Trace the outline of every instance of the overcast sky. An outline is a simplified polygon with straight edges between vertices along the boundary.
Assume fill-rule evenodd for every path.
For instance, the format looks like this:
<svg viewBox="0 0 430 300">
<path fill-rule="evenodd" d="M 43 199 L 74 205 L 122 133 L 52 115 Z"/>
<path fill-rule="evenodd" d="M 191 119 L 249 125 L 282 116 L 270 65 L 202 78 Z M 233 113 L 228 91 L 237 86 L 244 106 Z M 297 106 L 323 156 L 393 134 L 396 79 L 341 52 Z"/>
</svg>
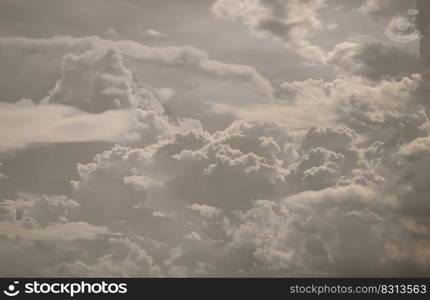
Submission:
<svg viewBox="0 0 430 300">
<path fill-rule="evenodd" d="M 425 0 L 227 0 L 33 0 L 0 0 L 0 276 L 111 276 L 192 277 L 355 276 L 430 276 L 430 187 L 429 56 L 429 2 Z"/>
</svg>

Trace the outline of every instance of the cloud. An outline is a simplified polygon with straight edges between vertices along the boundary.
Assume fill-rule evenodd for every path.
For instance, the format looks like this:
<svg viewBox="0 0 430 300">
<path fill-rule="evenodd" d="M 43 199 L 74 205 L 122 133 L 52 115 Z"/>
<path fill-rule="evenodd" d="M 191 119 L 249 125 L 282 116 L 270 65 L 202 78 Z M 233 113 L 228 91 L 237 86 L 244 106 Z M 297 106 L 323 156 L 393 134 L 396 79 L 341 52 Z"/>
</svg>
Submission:
<svg viewBox="0 0 430 300">
<path fill-rule="evenodd" d="M 99 257 L 92 263 L 87 263 L 81 260 L 77 260 L 71 263 L 60 263 L 47 270 L 47 272 L 53 274 L 58 274 L 58 276 L 73 277 L 81 276 L 92 277 L 157 277 L 161 276 L 160 266 L 156 265 L 151 257 L 137 244 L 126 239 L 123 240 L 119 239 L 112 253 Z"/>
<path fill-rule="evenodd" d="M 78 55 L 101 44 L 100 39 L 92 37 L 88 37 L 76 39 L 68 37 L 61 37 L 46 39 L 34 39 L 19 37 L 2 37 L 0 40 L 0 62 L 5 67 L 0 70 L 1 86 L 2 90 L 1 97 L 1 101 L 14 102 L 23 98 L 29 98 L 38 102 L 41 98 L 45 97 L 50 88 L 52 88 L 58 78 L 60 64 L 64 55 L 71 52 Z M 27 84 L 17 84 L 17 82 L 24 82 Z"/>
<path fill-rule="evenodd" d="M 104 226 L 94 226 L 84 222 L 67 221 L 68 209 L 78 207 L 77 203 L 62 196 L 35 195 L 21 194 L 19 199 L 13 200 L 0 201 L 0 231 L 2 235 L 2 242 L 0 248 L 2 265 L 0 272 L 3 276 L 25 276 L 38 274 L 45 276 L 114 276 L 156 276 L 160 274 L 160 269 L 154 263 L 152 259 L 138 243 L 131 241 L 120 234 L 111 232 Z M 18 259 L 12 262 L 7 258 L 13 255 Z"/>
<path fill-rule="evenodd" d="M 124 132 L 128 129 L 133 112 L 127 111 L 108 111 L 101 114 L 95 115 L 83 112 L 71 107 L 60 105 L 35 105 L 28 101 L 22 101 L 14 104 L 0 103 L 0 122 L 1 126 L 0 135 L 0 151 L 11 151 L 39 144 L 50 143 L 84 142 L 91 141 L 111 141 L 109 142 L 121 141 Z M 14 134 L 10 135 L 10 128 L 13 128 Z"/>
<path fill-rule="evenodd" d="M 167 34 L 161 33 L 153 29 L 147 29 L 144 34 L 144 35 L 154 38 L 166 38 L 169 36 L 165 35 Z"/>
<path fill-rule="evenodd" d="M 2 203 L 9 206 L 15 210 L 16 214 L 20 219 L 27 218 L 32 218 L 36 220 L 40 226 L 45 227 L 51 224 L 62 223 L 68 220 L 78 208 L 79 204 L 73 200 L 61 195 L 50 196 L 24 193 L 17 193 L 18 198 L 15 200 L 6 200 Z"/>
<path fill-rule="evenodd" d="M 427 172 L 414 161 L 418 152 L 422 155 L 419 165 L 424 166 L 429 156 L 424 151 L 428 134 L 428 120 L 422 108 L 413 98 L 422 81 L 421 75 L 415 74 L 409 76 L 372 81 L 358 77 L 342 77 L 331 82 L 311 79 L 284 83 L 280 92 L 280 107 L 301 109 L 316 117 L 323 112 L 331 117 L 331 123 L 326 126 L 292 128 L 289 122 L 237 121 L 225 129 L 210 134 L 201 128 L 180 132 L 146 147 L 132 148 L 118 146 L 95 157 L 92 163 L 79 166 L 79 180 L 74 183 L 77 201 L 88 213 L 84 219 L 102 224 L 115 224 L 123 219 L 135 231 L 166 243 L 171 251 L 162 269 L 172 276 L 191 276 L 207 264 L 206 274 L 235 276 L 290 275 L 356 276 L 390 274 L 417 274 L 427 267 L 416 265 L 427 257 L 422 251 L 425 242 L 413 236 L 412 231 L 427 230 L 429 224 L 423 219 L 410 220 L 428 207 L 423 200 L 428 193 L 423 188 Z M 164 223 L 154 232 L 142 224 L 159 224 L 161 218 Z M 401 246 L 403 240 L 410 240 L 410 246 Z M 412 199 L 410 207 L 406 199 Z M 174 226 L 176 234 L 170 233 Z"/>
<path fill-rule="evenodd" d="M 193 205 L 189 205 L 188 208 L 198 213 L 200 216 L 211 219 L 220 216 L 222 212 L 222 210 L 218 208 L 206 205 L 192 204 Z"/>
<path fill-rule="evenodd" d="M 340 13 L 347 11 L 359 12 L 364 16 L 372 16 L 376 18 L 385 17 L 392 17 L 400 13 L 404 13 L 408 11 L 408 4 L 404 1 L 370 0 L 350 1 L 328 0 L 320 0 L 302 1 L 296 0 L 290 1 L 268 0 L 216 0 L 210 9 L 216 17 L 221 17 L 235 19 L 239 20 L 251 30 L 251 33 L 259 37 L 271 37 L 283 43 L 287 49 L 291 49 L 308 61 L 322 64 L 329 63 L 329 53 L 312 41 L 313 36 L 326 30 L 334 30 L 338 25 L 322 19 L 321 15 L 325 16 L 327 11 L 334 8 Z M 390 50 L 390 56 L 398 53 L 394 50 Z M 384 62 L 380 62 L 381 67 Z M 403 66 L 408 66 L 405 62 Z"/>
<path fill-rule="evenodd" d="M 367 128 L 368 132 L 376 135 L 390 130 L 388 126 L 380 125 L 391 119 L 393 124 L 397 122 L 393 120 L 397 118 L 421 119 L 420 114 L 410 113 L 411 111 L 420 111 L 420 108 L 416 106 L 418 101 L 417 92 L 424 96 L 426 92 L 423 87 L 425 82 L 420 74 L 413 74 L 409 76 L 398 78 L 391 77 L 376 81 L 371 81 L 359 76 L 342 76 L 332 81 L 311 78 L 300 81 L 284 81 L 276 92 L 276 103 L 266 105 L 256 104 L 244 107 L 230 104 L 214 104 L 214 112 L 228 112 L 240 119 L 251 121 L 263 121 L 269 118 L 293 129 L 307 128 L 315 126 L 324 126 L 328 127 L 343 124 L 355 129 L 363 130 Z M 378 125 L 378 132 L 373 129 Z"/>
<path fill-rule="evenodd" d="M 194 47 L 150 47 L 136 42 L 123 40 L 116 43 L 124 55 L 139 60 L 178 67 L 193 71 L 198 73 L 223 80 L 235 80 L 252 82 L 267 100 L 273 99 L 273 93 L 271 83 L 254 68 L 246 65 L 233 64 L 211 59 L 208 53 Z"/>
<path fill-rule="evenodd" d="M 109 27 L 111 28 L 106 29 L 104 33 L 107 37 L 112 38 L 112 39 L 118 37 L 119 34 L 118 33 L 115 28 Z"/>
<path fill-rule="evenodd" d="M 78 165 L 79 180 L 73 182 L 73 200 L 63 197 L 22 196 L 14 201 L 6 201 L 0 211 L 4 226 L 1 232 L 20 234 L 28 240 L 39 234 L 43 236 L 81 226 L 103 228 L 103 234 L 88 234 L 89 245 L 98 248 L 83 259 L 71 254 L 67 260 L 29 262 L 27 269 L 14 268 L 15 272 L 33 272 L 33 266 L 42 266 L 43 274 L 58 274 L 62 276 L 264 276 L 282 275 L 287 276 L 362 276 L 388 274 L 417 274 L 427 267 L 416 265 L 428 258 L 423 251 L 426 243 L 413 235 L 412 231 L 427 230 L 427 222 L 412 217 L 425 208 L 425 190 L 412 198 L 410 188 L 417 190 L 424 182 L 425 167 L 418 168 L 401 147 L 426 134 L 417 130 L 428 122 L 422 111 L 417 110 L 415 114 L 404 114 L 407 110 L 415 107 L 402 102 L 410 99 L 418 77 L 380 82 L 370 86 L 359 80 L 339 80 L 334 83 L 315 81 L 289 83 L 284 87 L 298 99 L 311 87 L 310 95 L 326 95 L 324 101 L 340 99 L 332 104 L 342 108 L 337 120 L 349 120 L 356 114 L 349 111 L 355 102 L 343 101 L 347 90 L 359 104 L 355 109 L 364 114 L 384 109 L 392 112 L 393 121 L 374 119 L 382 129 L 389 128 L 401 133 L 393 138 L 392 134 L 351 123 L 351 128 L 342 123 L 336 126 L 295 129 L 275 122 L 237 121 L 224 130 L 210 133 L 200 128 L 175 132 L 150 144 L 131 147 L 117 145 L 111 149 L 95 156 L 92 162 Z M 412 180 L 401 181 L 403 174 L 394 171 L 400 164 L 406 173 L 416 170 Z M 70 242 L 82 251 L 87 245 L 81 246 L 72 237 L 83 233 L 67 233 L 71 240 L 58 245 L 66 245 Z M 406 205 L 408 198 L 412 200 L 413 207 Z M 409 246 L 402 246 L 405 240 L 409 241 Z M 402 269 L 402 263 L 410 267 Z"/>
<path fill-rule="evenodd" d="M 61 77 L 49 94 L 43 101 L 44 103 L 61 104 L 74 106 L 86 111 L 97 113 L 112 109 L 142 108 L 146 109 L 150 108 L 161 114 L 164 112 L 161 106 L 150 90 L 139 87 L 133 79 L 133 75 L 123 64 L 123 58 L 121 52 L 117 49 L 113 47 L 106 47 L 101 49 L 91 50 L 86 52 L 79 56 L 68 54 L 63 57 L 61 68 Z"/>
<path fill-rule="evenodd" d="M 300 276 L 312 274 L 316 276 L 357 276 L 383 274 L 408 274 L 425 270 L 424 266 L 413 269 L 413 265 L 422 259 L 415 257 L 419 252 L 418 241 L 402 249 L 402 260 L 409 265 L 412 269 L 398 269 L 399 257 L 393 256 L 393 245 L 403 245 L 402 240 L 410 237 L 390 216 L 393 211 L 391 202 L 384 202 L 374 190 L 361 186 L 351 185 L 346 187 L 330 188 L 314 192 L 302 192 L 278 202 L 263 200 L 255 201 L 251 209 L 239 213 L 236 221 L 232 220 L 228 227 L 228 234 L 233 238 L 228 247 L 239 253 L 246 253 L 246 249 L 250 250 L 252 259 L 257 262 L 252 272 L 267 272 Z"/>
<path fill-rule="evenodd" d="M 124 220 L 142 234 L 158 235 L 164 242 L 171 243 L 173 236 L 164 231 L 171 230 L 172 222 L 181 224 L 177 229 L 186 240 L 200 241 L 208 244 L 201 251 L 193 246 L 185 249 L 194 253 L 186 265 L 189 273 L 198 258 L 200 262 L 221 264 L 217 272 L 228 272 L 224 262 L 234 258 L 227 253 L 225 258 L 213 258 L 210 253 L 223 246 L 215 241 L 228 239 L 222 225 L 221 218 L 225 213 L 228 217 L 236 209 L 250 209 L 253 199 L 269 198 L 275 201 L 284 195 L 308 189 L 317 190 L 346 181 L 345 174 L 350 174 L 352 181 L 360 176 L 352 172 L 353 168 L 366 170 L 358 165 L 359 155 L 351 143 L 356 137 L 352 131 L 346 128 L 308 130 L 306 135 L 290 132 L 287 128 L 275 123 L 263 122 L 237 122 L 225 130 L 212 134 L 197 130 L 177 134 L 170 139 L 141 149 L 134 149 L 118 146 L 96 157 L 92 163 L 78 166 L 81 181 L 74 183 L 76 199 L 86 213 L 85 219 L 113 225 L 116 221 Z M 133 224 L 153 223 L 158 221 L 147 216 L 145 220 L 140 216 L 159 211 L 170 216 L 167 222 L 155 232 Z M 328 177 L 323 168 L 335 168 L 335 174 L 329 174 L 329 180 L 322 182 L 320 178 Z M 195 214 L 189 215 L 190 210 Z"/>
<path fill-rule="evenodd" d="M 76 177 L 71 182 L 71 195 L 52 195 L 24 192 L 0 201 L 0 273 L 4 276 L 175 276 L 418 276 L 428 271 L 430 222 L 429 218 L 429 123 L 425 103 L 427 77 L 413 54 L 384 44 L 349 42 L 339 43 L 328 56 L 311 43 L 313 33 L 328 27 L 320 18 L 322 10 L 330 1 L 236 1 L 218 0 L 213 7 L 214 12 L 242 20 L 255 34 L 272 36 L 304 55 L 336 66 L 337 79 L 309 79 L 283 82 L 274 93 L 270 82 L 253 67 L 214 60 L 204 51 L 189 46 L 154 47 L 131 41 L 109 41 L 97 37 L 37 39 L 0 39 L 3 61 L 12 56 L 14 64 L 22 57 L 37 57 L 45 53 L 61 65 L 60 74 L 52 80 L 40 104 L 24 101 L 0 104 L 3 137 L 0 132 L 0 150 L 10 151 L 41 143 L 108 141 L 117 144 L 94 156 L 92 160 L 78 163 Z M 172 76 L 194 74 L 202 80 L 208 78 L 231 83 L 226 104 L 204 99 L 201 106 L 184 105 L 182 118 L 172 117 L 169 110 L 177 94 L 168 83 L 161 88 L 139 83 L 135 70 L 137 65 L 149 78 L 158 76 L 142 67 L 143 63 L 168 69 Z M 203 107 L 231 113 L 230 125 L 216 130 L 188 117 Z M 266 99 L 276 100 L 265 104 L 238 105 L 234 91 L 241 88 L 241 82 L 254 85 Z M 350 1 L 343 5 L 377 17 L 383 17 L 385 1 Z M 206 122 L 209 118 L 206 112 L 200 115 Z M 13 254 L 17 261 L 9 261 Z"/>
<path fill-rule="evenodd" d="M 69 36 L 60 36 L 48 39 L 12 38 L 0 38 L 0 47 L 6 62 L 11 60 L 18 61 L 43 55 L 48 58 L 59 60 L 68 53 L 74 53 L 64 57 L 62 65 L 64 71 L 68 70 L 69 74 L 63 74 L 64 78 L 56 83 L 60 86 L 73 84 L 73 76 L 85 75 L 88 80 L 84 86 L 95 81 L 99 84 L 97 93 L 108 92 L 112 97 L 119 96 L 118 102 L 123 105 L 129 99 L 127 93 L 130 89 L 127 85 L 130 77 L 129 71 L 124 69 L 122 60 L 131 59 L 148 63 L 154 63 L 167 67 L 171 66 L 185 73 L 191 72 L 200 75 L 205 75 L 212 79 L 224 81 L 237 81 L 250 83 L 255 87 L 257 92 L 268 100 L 273 99 L 273 93 L 271 83 L 253 67 L 245 65 L 227 63 L 217 60 L 211 59 L 207 52 L 190 46 L 172 46 L 154 47 L 133 41 L 125 40 L 110 41 L 96 36 L 91 36 L 76 38 Z M 97 103 L 98 107 L 90 107 L 94 109 L 114 105 L 113 100 L 103 103 Z M 102 76 L 98 76 L 87 69 L 92 65 L 93 71 L 99 70 L 106 74 Z M 89 50 L 98 50 L 81 57 L 76 57 Z M 116 65 L 114 69 L 108 70 L 108 63 Z M 78 89 L 75 93 L 80 92 L 85 94 L 85 89 Z M 37 68 L 43 67 L 35 63 Z M 103 57 L 102 51 L 107 52 Z M 87 99 L 82 99 L 84 104 Z M 57 64 L 51 67 L 57 68 Z M 73 94 L 68 96 L 73 98 Z"/>
<path fill-rule="evenodd" d="M 425 154 L 429 152 L 430 146 L 430 137 L 421 137 L 414 140 L 408 144 L 403 145 L 400 151 L 403 155 L 407 156 L 412 157 L 416 155 L 419 155 L 420 153 Z"/>
<path fill-rule="evenodd" d="M 0 143 L 0 151 L 11 151 L 39 144 L 99 141 L 116 142 L 134 145 L 146 145 L 167 137 L 177 132 L 202 127 L 199 121 L 186 118 L 178 118 L 174 124 L 170 122 L 168 116 L 164 115 L 164 109 L 152 91 L 159 94 L 164 92 L 145 87 L 138 83 L 131 72 L 124 66 L 121 52 L 116 48 L 109 45 L 104 45 L 84 52 L 80 55 L 66 54 L 62 59 L 61 77 L 46 97 L 38 105 L 26 99 L 13 103 L 0 103 L 0 113 L 3 117 L 0 122 L 4 130 L 0 132 L 2 139 Z M 11 137 L 6 128 L 14 128 L 16 134 Z"/>
<path fill-rule="evenodd" d="M 384 78 L 388 78 L 408 76 L 419 71 L 419 59 L 417 55 L 407 50 L 392 46 L 388 46 L 383 44 L 373 43 L 360 44 L 351 42 L 344 42 L 335 46 L 333 50 L 328 55 L 329 57 L 327 62 L 334 65 L 340 72 L 364 77 L 376 81 Z"/>
<path fill-rule="evenodd" d="M 190 233 L 190 234 L 186 236 L 186 239 L 193 241 L 201 241 L 201 239 L 200 235 L 195 232 L 194 232 Z"/>
<path fill-rule="evenodd" d="M 402 13 L 404 14 L 407 10 L 412 8 L 412 3 L 405 3 L 405 1 L 397 0 L 389 0 L 391 1 L 385 0 L 365 0 L 359 8 L 359 12 L 365 15 L 369 15 L 373 16 L 377 18 L 384 17 L 391 17 L 397 14 Z"/>
<path fill-rule="evenodd" d="M 252 32 L 258 36 L 264 36 L 266 33 L 284 43 L 287 48 L 291 48 L 301 55 L 310 60 L 322 63 L 324 60 L 324 52 L 317 46 L 308 41 L 308 39 L 312 31 L 324 29 L 322 23 L 318 16 L 318 12 L 324 5 L 325 0 L 297 1 L 249 0 L 242 1 L 238 0 L 218 0 L 213 4 L 212 10 L 216 17 L 227 17 L 241 20 L 244 24 L 250 28 Z"/>
</svg>

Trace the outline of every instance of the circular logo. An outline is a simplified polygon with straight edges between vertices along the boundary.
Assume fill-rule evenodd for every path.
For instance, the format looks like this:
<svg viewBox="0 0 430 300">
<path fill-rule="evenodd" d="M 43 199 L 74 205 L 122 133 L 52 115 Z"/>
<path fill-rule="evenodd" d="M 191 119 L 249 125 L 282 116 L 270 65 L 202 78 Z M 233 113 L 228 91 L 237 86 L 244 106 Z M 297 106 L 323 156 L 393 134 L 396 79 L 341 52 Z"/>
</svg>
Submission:
<svg viewBox="0 0 430 300">
<path fill-rule="evenodd" d="M 386 36 L 392 40 L 396 42 L 410 42 L 422 38 L 422 35 L 418 29 L 417 29 L 415 24 L 405 17 L 394 17 L 391 21 L 386 27 L 385 32 Z"/>
<path fill-rule="evenodd" d="M 422 34 L 417 28 L 415 22 L 416 19 L 419 14 L 419 10 L 416 7 L 416 1 L 414 0 L 413 3 L 413 8 L 409 9 L 407 13 L 407 17 L 401 16 L 394 17 L 386 27 L 385 29 L 385 33 L 387 37 L 396 42 L 404 43 L 413 41 L 422 38 Z"/>
</svg>

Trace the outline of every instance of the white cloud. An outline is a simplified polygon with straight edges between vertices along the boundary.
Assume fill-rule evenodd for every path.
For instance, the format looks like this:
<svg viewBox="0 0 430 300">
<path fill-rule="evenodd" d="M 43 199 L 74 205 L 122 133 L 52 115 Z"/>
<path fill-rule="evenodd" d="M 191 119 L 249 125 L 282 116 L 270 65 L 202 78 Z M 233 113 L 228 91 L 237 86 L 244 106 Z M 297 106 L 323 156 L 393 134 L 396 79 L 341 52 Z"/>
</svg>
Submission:
<svg viewBox="0 0 430 300">
<path fill-rule="evenodd" d="M 201 239 L 202 239 L 198 233 L 194 232 L 190 233 L 190 234 L 186 236 L 186 239 L 193 241 L 201 241 Z"/>
<path fill-rule="evenodd" d="M 222 212 L 222 210 L 218 208 L 206 205 L 194 204 L 190 205 L 187 207 L 192 210 L 197 212 L 200 216 L 211 219 L 220 216 Z"/>
<path fill-rule="evenodd" d="M 268 119 L 276 121 L 290 128 L 308 128 L 314 126 L 335 126 L 339 124 L 345 124 L 352 128 L 363 130 L 368 127 L 376 135 L 388 131 L 390 127 L 381 125 L 381 124 L 397 118 L 421 119 L 417 115 L 409 113 L 411 105 L 415 107 L 417 100 L 415 94 L 419 92 L 424 82 L 422 76 L 418 74 L 414 74 L 405 77 L 385 79 L 374 82 L 359 76 L 342 76 L 332 81 L 325 81 L 321 79 L 314 79 L 310 78 L 302 81 L 287 81 L 282 83 L 276 93 L 277 103 L 265 105 L 259 104 L 241 106 L 226 104 L 214 104 L 214 112 L 229 112 L 235 114 L 238 118 L 250 121 L 263 121 Z M 373 131 L 374 126 L 379 126 L 379 131 Z M 420 93 L 425 95 L 425 91 Z"/>
<path fill-rule="evenodd" d="M 163 33 L 161 33 L 153 29 L 148 29 L 145 31 L 145 35 L 146 35 L 153 38 L 167 38 L 167 35 Z"/>
<path fill-rule="evenodd" d="M 11 151 L 39 144 L 50 143 L 80 142 L 93 141 L 109 141 L 111 142 L 120 141 L 123 137 L 124 132 L 128 129 L 133 112 L 127 111 L 108 111 L 101 114 L 95 115 L 80 111 L 71 107 L 60 105 L 34 105 L 28 101 L 22 101 L 14 104 L 0 103 L 0 151 Z M 12 127 L 15 134 L 9 134 Z"/>
<path fill-rule="evenodd" d="M 61 66 L 61 77 L 53 88 L 43 102 L 57 104 L 64 104 L 74 106 L 90 112 L 102 112 L 109 109 L 132 108 L 146 108 L 150 107 L 156 109 L 161 113 L 164 112 L 162 108 L 157 102 L 150 90 L 141 90 L 133 79 L 133 75 L 123 64 L 123 60 L 121 52 L 115 48 L 106 47 L 100 49 L 88 51 L 79 56 L 68 54 L 64 56 Z"/>
<path fill-rule="evenodd" d="M 263 36 L 268 33 L 268 34 L 284 43 L 287 48 L 291 48 L 301 55 L 310 60 L 322 63 L 324 62 L 324 52 L 317 46 L 308 41 L 308 39 L 312 31 L 324 29 L 322 23 L 318 16 L 318 12 L 325 4 L 325 0 L 298 1 L 300 0 L 286 1 L 258 0 L 218 0 L 213 4 L 212 10 L 216 17 L 229 17 L 235 19 L 239 19 L 247 26 L 258 36 Z"/>
<path fill-rule="evenodd" d="M 174 66 L 180 68 L 185 68 L 201 74 L 210 76 L 214 78 L 232 80 L 247 81 L 255 84 L 262 95 L 268 100 L 272 100 L 273 94 L 271 83 L 254 68 L 246 65 L 233 64 L 211 59 L 208 53 L 199 49 L 190 46 L 184 47 L 150 47 L 136 42 L 123 40 L 116 43 L 124 55 L 139 60 Z"/>
<path fill-rule="evenodd" d="M 77 69 L 67 74 L 70 78 L 63 74 L 64 78 L 57 83 L 61 86 L 73 83 L 73 77 L 79 74 L 85 75 L 85 79 L 79 78 L 85 86 L 94 82 L 100 82 L 98 93 L 107 92 L 110 96 L 108 103 L 93 103 L 92 109 L 103 107 L 107 107 L 116 103 L 114 96 L 119 96 L 120 105 L 128 104 L 130 100 L 129 89 L 129 71 L 123 69 L 122 57 L 139 61 L 156 63 L 163 66 L 171 66 L 180 70 L 206 76 L 218 80 L 230 80 L 250 83 L 255 86 L 257 92 L 267 100 L 271 100 L 273 96 L 271 83 L 253 67 L 245 65 L 227 63 L 212 59 L 207 52 L 190 46 L 171 46 L 155 47 L 128 40 L 119 40 L 115 41 L 105 40 L 95 36 L 76 38 L 68 36 L 62 36 L 49 39 L 11 38 L 0 38 L 1 51 L 6 62 L 12 60 L 17 61 L 28 59 L 28 55 L 46 55 L 59 59 L 70 52 L 74 54 L 64 57 L 63 68 Z M 78 100 L 87 106 L 88 90 L 82 88 L 75 91 L 67 91 L 68 96 L 73 98 L 73 94 L 83 93 L 84 99 Z M 107 62 L 116 65 L 115 69 L 108 71 Z M 110 75 L 93 74 L 94 70 L 99 70 Z M 79 57 L 78 56 L 89 50 L 98 50 Z M 30 53 L 23 57 L 22 51 Z M 72 99 L 63 99 L 64 102 Z M 92 68 L 88 68 L 92 63 Z M 111 88 L 106 89 L 106 85 Z"/>
</svg>

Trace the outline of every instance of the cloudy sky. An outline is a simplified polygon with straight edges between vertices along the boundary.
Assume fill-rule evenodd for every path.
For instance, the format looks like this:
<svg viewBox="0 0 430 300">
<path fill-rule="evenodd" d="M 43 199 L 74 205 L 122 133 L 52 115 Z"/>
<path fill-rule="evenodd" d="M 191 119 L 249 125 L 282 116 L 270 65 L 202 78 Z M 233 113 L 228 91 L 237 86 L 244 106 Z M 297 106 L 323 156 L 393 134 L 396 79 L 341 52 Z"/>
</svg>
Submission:
<svg viewBox="0 0 430 300">
<path fill-rule="evenodd" d="M 126 0 L 33 0 L 0 0 L 0 276 L 250 277 L 339 276 L 430 276 L 430 105 L 429 2 L 425 0 Z"/>
</svg>

